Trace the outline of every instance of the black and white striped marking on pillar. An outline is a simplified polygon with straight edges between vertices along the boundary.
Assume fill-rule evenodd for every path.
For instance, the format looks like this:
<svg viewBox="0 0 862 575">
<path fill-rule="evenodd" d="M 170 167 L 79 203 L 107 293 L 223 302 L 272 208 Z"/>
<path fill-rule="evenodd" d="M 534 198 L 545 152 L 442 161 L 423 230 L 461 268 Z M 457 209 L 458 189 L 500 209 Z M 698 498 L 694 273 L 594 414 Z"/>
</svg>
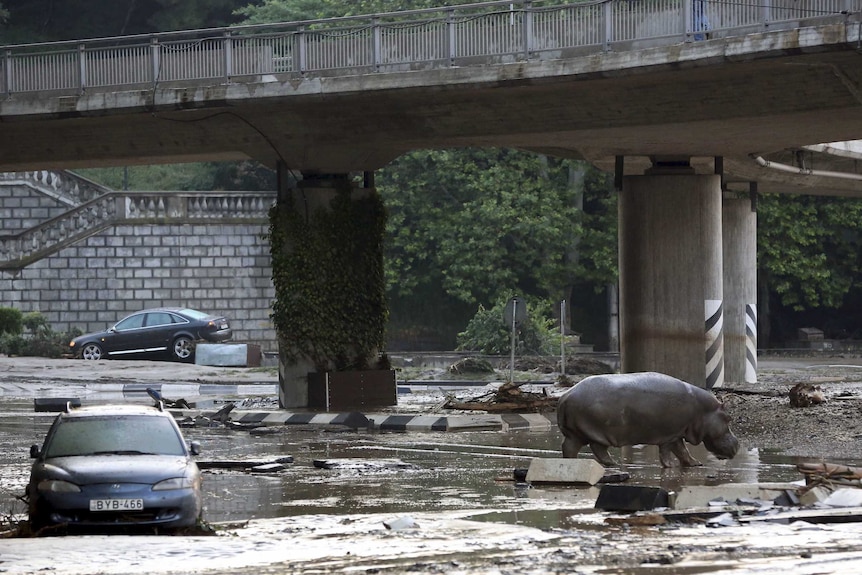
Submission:
<svg viewBox="0 0 862 575">
<path fill-rule="evenodd" d="M 705 300 L 705 313 L 706 383 L 706 388 L 721 387 L 723 383 L 724 370 L 723 349 L 723 311 L 722 300 Z"/>
<path fill-rule="evenodd" d="M 744 378 L 746 383 L 756 383 L 757 379 L 757 313 L 756 304 L 746 304 L 745 328 L 746 336 L 746 361 Z"/>
</svg>

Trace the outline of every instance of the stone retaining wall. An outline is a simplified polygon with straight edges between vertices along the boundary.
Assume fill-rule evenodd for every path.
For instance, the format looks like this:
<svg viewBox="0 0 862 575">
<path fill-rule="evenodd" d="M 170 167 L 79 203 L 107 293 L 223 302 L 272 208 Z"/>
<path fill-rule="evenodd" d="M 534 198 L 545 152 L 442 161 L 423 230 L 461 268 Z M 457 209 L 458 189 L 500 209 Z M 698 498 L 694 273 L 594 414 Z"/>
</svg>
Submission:
<svg viewBox="0 0 862 575">
<path fill-rule="evenodd" d="M 173 222 L 162 224 L 122 224 L 112 226 L 34 263 L 17 273 L 0 272 L 0 306 L 42 312 L 55 332 L 78 328 L 85 332 L 102 330 L 128 313 L 145 308 L 163 306 L 184 306 L 224 315 L 230 319 L 234 330 L 233 342 L 258 344 L 264 352 L 278 350 L 269 316 L 275 290 L 272 285 L 268 242 L 262 237 L 267 231 L 266 221 L 224 224 L 215 219 L 211 224 Z M 68 206 L 31 186 L 18 184 L 4 185 L 0 181 L 0 234 L 14 234 L 68 210 Z"/>
</svg>

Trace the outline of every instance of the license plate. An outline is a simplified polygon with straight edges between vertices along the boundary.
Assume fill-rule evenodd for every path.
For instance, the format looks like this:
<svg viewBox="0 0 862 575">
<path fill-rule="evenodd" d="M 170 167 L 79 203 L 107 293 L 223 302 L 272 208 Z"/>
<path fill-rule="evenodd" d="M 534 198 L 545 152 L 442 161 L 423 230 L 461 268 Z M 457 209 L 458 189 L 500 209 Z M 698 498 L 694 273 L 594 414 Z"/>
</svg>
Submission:
<svg viewBox="0 0 862 575">
<path fill-rule="evenodd" d="M 90 511 L 103 511 L 107 512 L 114 511 L 125 511 L 142 510 L 144 507 L 142 499 L 92 499 L 90 502 Z"/>
</svg>

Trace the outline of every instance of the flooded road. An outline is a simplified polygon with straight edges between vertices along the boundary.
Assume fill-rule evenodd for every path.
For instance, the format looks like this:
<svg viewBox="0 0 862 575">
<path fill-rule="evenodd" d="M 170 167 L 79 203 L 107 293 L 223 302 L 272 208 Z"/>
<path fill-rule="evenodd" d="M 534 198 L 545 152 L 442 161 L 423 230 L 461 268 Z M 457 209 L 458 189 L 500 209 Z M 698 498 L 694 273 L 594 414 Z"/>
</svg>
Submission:
<svg viewBox="0 0 862 575">
<path fill-rule="evenodd" d="M 814 525 L 807 523 L 751 525 L 710 528 L 698 523 L 639 527 L 606 524 L 606 519 L 621 516 L 594 510 L 598 487 L 532 486 L 514 482 L 514 469 L 526 469 L 533 457 L 559 457 L 560 436 L 557 430 L 498 432 L 382 432 L 296 425 L 260 433 L 219 427 L 184 428 L 186 438 L 203 444 L 199 461 L 273 460 L 291 455 L 294 459 L 280 472 L 260 473 L 230 469 L 204 470 L 204 519 L 218 527 L 218 535 L 209 537 L 87 536 L 0 540 L 0 573 L 94 573 L 604 573 L 772 573 L 799 574 L 862 572 L 862 528 L 856 523 Z M 744 445 L 734 460 L 718 461 L 699 446 L 691 452 L 706 465 L 695 469 L 662 469 L 654 446 L 627 448 L 622 451 L 622 469 L 631 476 L 627 484 L 662 487 L 673 492 L 684 486 L 799 481 L 796 459 Z M 0 393 L 0 506 L 7 521 L 27 513 L 20 499 L 29 470 L 29 445 L 40 442 L 54 415 L 33 412 L 33 388 L 26 385 Z M 117 396 L 88 384 L 86 402 L 130 401 L 148 403 L 146 393 Z M 51 386 L 53 396 L 77 395 L 80 387 Z M 217 394 L 185 397 L 190 400 L 222 400 L 235 398 Z M 430 401 L 417 395 L 399 400 L 404 403 Z M 274 388 L 262 383 L 257 392 L 274 393 Z M 328 461 L 334 468 L 322 469 L 314 462 Z"/>
</svg>

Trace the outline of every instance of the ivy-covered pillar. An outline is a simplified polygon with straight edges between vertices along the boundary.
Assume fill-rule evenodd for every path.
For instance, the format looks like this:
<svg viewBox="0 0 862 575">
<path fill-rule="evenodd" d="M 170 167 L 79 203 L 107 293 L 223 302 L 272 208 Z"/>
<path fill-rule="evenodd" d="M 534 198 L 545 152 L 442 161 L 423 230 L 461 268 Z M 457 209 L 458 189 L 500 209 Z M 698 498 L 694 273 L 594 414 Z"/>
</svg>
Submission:
<svg viewBox="0 0 862 575">
<path fill-rule="evenodd" d="M 278 336 L 279 362 L 279 403 L 281 408 L 308 407 L 308 372 L 376 369 L 384 342 L 384 330 L 388 315 L 383 267 L 383 243 L 387 214 L 370 178 L 362 182 L 353 181 L 347 174 L 304 174 L 300 182 L 290 181 L 284 168 L 279 166 L 279 200 L 270 213 L 270 236 L 275 300 L 273 304 L 273 323 Z"/>
</svg>

